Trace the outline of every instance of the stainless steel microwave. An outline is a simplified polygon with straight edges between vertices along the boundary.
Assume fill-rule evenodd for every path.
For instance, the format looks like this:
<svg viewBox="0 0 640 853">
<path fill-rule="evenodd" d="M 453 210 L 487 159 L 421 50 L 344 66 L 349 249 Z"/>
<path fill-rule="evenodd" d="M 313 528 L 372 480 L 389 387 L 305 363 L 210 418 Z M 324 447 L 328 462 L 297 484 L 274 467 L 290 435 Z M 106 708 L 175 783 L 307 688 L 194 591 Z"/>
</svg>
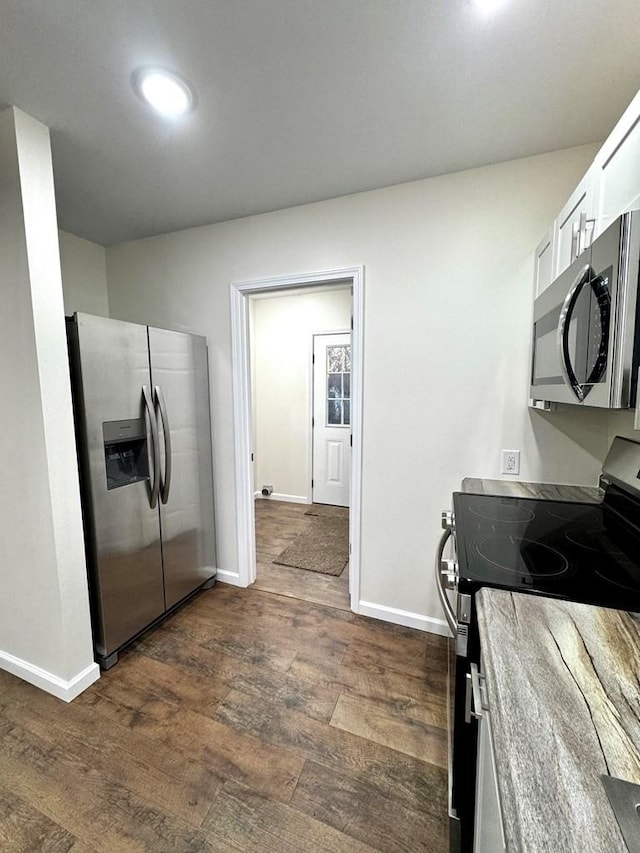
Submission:
<svg viewBox="0 0 640 853">
<path fill-rule="evenodd" d="M 619 217 L 535 300 L 530 393 L 531 404 L 535 406 L 548 402 L 564 403 L 615 409 L 633 407 L 636 402 L 640 356 L 640 306 L 638 298 L 638 282 L 640 266 L 640 211 L 632 211 Z"/>
</svg>

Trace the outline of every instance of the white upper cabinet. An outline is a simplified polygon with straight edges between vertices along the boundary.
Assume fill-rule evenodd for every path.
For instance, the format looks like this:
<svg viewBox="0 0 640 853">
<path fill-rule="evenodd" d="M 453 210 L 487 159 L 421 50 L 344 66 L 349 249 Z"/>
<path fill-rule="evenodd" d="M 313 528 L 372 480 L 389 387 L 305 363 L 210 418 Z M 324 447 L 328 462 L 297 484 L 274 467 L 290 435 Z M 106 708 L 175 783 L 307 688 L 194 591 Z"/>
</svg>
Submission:
<svg viewBox="0 0 640 853">
<path fill-rule="evenodd" d="M 535 253 L 534 292 L 537 296 L 589 246 L 594 238 L 604 231 L 613 220 L 626 211 L 640 207 L 640 91 L 629 106 L 606 141 L 597 154 L 591 166 L 558 215 L 551 229 L 537 248 Z"/>
<path fill-rule="evenodd" d="M 597 195 L 595 208 L 596 228 L 596 236 L 607 228 L 609 224 L 623 212 L 640 206 L 640 91 L 634 99 L 596 156 L 592 167 L 594 183 L 597 188 Z"/>
<path fill-rule="evenodd" d="M 554 223 L 554 278 L 570 265 L 590 244 L 593 236 L 593 232 L 595 209 L 595 197 L 591 169 L 572 194 Z"/>
<path fill-rule="evenodd" d="M 535 296 L 539 295 L 544 289 L 550 285 L 553 279 L 553 265 L 554 261 L 553 254 L 554 244 L 552 228 L 545 236 L 536 249 L 535 256 L 534 289 Z"/>
</svg>

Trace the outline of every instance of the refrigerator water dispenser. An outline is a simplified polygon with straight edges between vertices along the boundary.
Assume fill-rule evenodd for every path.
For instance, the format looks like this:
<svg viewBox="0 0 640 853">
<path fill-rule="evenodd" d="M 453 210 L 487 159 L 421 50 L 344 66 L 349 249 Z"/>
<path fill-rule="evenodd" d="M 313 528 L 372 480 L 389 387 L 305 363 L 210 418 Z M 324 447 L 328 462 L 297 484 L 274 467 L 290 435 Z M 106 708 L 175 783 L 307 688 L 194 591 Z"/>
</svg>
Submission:
<svg viewBox="0 0 640 853">
<path fill-rule="evenodd" d="M 149 466 L 147 444 L 146 422 L 144 418 L 103 422 L 103 433 L 107 486 L 108 490 L 114 489 L 144 480 L 149 479 Z"/>
</svg>

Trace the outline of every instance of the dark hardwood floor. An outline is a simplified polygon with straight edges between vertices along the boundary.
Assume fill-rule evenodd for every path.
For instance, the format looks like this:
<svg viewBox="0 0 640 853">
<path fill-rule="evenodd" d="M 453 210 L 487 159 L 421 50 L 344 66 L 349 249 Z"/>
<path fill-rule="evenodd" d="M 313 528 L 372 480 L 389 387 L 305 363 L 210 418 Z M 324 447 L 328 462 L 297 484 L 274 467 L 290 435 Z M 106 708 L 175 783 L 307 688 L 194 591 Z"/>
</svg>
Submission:
<svg viewBox="0 0 640 853">
<path fill-rule="evenodd" d="M 119 664 L 69 706 L 6 673 L 0 671 L 0 851 L 86 852 L 91 851 L 227 851 L 330 851 L 334 853 L 369 851 L 446 851 L 447 845 L 445 697 L 445 644 L 443 639 L 357 616 L 349 612 L 252 589 L 243 590 L 221 585 L 200 595 L 121 655 Z"/>
<path fill-rule="evenodd" d="M 254 587 L 260 589 L 350 611 L 348 565 L 338 578 L 316 572 L 274 564 L 273 560 L 301 533 L 305 532 L 312 522 L 305 514 L 310 505 L 260 499 L 255 500 L 257 578 Z"/>
</svg>

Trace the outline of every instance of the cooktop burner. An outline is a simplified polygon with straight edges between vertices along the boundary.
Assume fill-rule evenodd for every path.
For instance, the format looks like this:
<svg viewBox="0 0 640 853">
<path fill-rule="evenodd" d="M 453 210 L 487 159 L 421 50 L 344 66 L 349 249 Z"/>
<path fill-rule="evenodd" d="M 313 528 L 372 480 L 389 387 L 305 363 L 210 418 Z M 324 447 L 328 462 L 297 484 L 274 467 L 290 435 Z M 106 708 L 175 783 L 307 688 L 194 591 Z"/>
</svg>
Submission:
<svg viewBox="0 0 640 853">
<path fill-rule="evenodd" d="M 569 503 L 565 504 L 557 502 L 550 502 L 554 504 L 547 509 L 548 515 L 556 519 L 563 521 L 571 521 L 575 519 L 576 515 L 576 507 L 575 503 Z M 599 506 L 591 506 L 588 504 L 578 504 L 582 509 L 580 516 L 584 522 L 589 521 L 595 524 L 599 524 L 601 519 L 601 510 Z"/>
<path fill-rule="evenodd" d="M 598 531 L 586 528 L 577 527 L 568 529 L 565 534 L 568 541 L 572 544 L 585 549 L 599 553 L 602 549 L 602 541 Z"/>
<path fill-rule="evenodd" d="M 517 591 L 538 592 L 546 595 L 640 612 L 640 516 L 630 515 L 626 504 L 622 507 L 612 498 L 611 505 L 454 493 L 454 506 L 457 556 L 459 564 L 461 585 L 494 586 Z"/>
<path fill-rule="evenodd" d="M 495 537 L 476 540 L 474 547 L 477 554 L 495 568 L 510 575 L 520 578 L 522 583 L 529 583 L 539 578 L 543 579 L 565 575 L 570 569 L 569 562 L 565 556 L 552 547 L 529 539 Z"/>
<path fill-rule="evenodd" d="M 535 514 L 531 509 L 515 504 L 511 505 L 503 504 L 493 511 L 490 505 L 487 509 L 480 507 L 469 505 L 469 511 L 478 517 L 488 521 L 495 521 L 503 524 L 520 523 L 527 523 L 534 519 Z"/>
</svg>

